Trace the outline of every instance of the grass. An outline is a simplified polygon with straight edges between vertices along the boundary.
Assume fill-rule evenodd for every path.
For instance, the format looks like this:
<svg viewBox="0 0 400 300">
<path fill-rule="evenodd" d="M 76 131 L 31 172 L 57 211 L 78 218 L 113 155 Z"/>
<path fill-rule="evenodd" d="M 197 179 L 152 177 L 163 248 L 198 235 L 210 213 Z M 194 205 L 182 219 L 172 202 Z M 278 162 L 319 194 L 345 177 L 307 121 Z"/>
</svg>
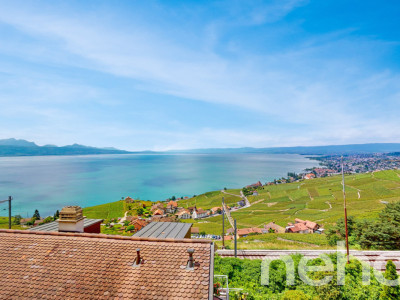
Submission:
<svg viewBox="0 0 400 300">
<path fill-rule="evenodd" d="M 245 250 L 255 250 L 259 249 L 280 250 L 285 250 L 328 249 L 335 249 L 335 247 L 329 246 L 324 235 L 314 234 L 297 234 L 286 233 L 282 234 L 272 234 L 252 235 L 244 238 L 238 239 L 238 249 Z M 234 249 L 234 241 L 225 241 L 225 246 L 230 249 Z M 222 241 L 218 241 L 217 244 L 220 249 L 222 246 Z"/>
<path fill-rule="evenodd" d="M 125 212 L 124 209 L 124 201 L 115 201 L 117 202 L 112 202 L 100 205 L 89 207 L 83 208 L 83 213 L 87 218 L 100 219 L 107 219 L 123 217 Z"/>
<path fill-rule="evenodd" d="M 249 196 L 249 201 L 255 204 L 250 207 L 231 213 L 232 217 L 237 219 L 238 228 L 251 227 L 261 227 L 265 224 L 274 221 L 281 226 L 286 226 L 288 222 L 293 222 L 295 218 L 306 219 L 317 222 L 327 229 L 343 216 L 343 198 L 341 180 L 341 176 L 333 176 L 331 177 L 319 178 L 292 183 L 278 185 L 266 186 L 258 191 L 259 196 Z M 349 216 L 370 219 L 374 219 L 385 206 L 381 201 L 391 202 L 400 200 L 400 173 L 397 169 L 372 173 L 345 175 L 347 204 Z M 179 201 L 180 205 L 197 206 L 205 209 L 220 205 L 222 196 L 232 205 L 238 201 L 240 197 L 226 198 L 229 196 L 218 191 L 204 194 L 188 200 Z M 199 220 L 188 220 L 202 231 L 211 234 L 221 234 L 221 216 Z M 226 221 L 226 228 L 231 227 Z M 237 190 L 234 194 L 240 194 Z"/>
<path fill-rule="evenodd" d="M 0 217 L 0 229 L 9 229 L 9 224 L 8 217 Z M 19 225 L 16 225 L 12 224 L 12 229 L 26 229 Z M 14 221 L 13 217 L 12 219 L 12 223 Z"/>
</svg>

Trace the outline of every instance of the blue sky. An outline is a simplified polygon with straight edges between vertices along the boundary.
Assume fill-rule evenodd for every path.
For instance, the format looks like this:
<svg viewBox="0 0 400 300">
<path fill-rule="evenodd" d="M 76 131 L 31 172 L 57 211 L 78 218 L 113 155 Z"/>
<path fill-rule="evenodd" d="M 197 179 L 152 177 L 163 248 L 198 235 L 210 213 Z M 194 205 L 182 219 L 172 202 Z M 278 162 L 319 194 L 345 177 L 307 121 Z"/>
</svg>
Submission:
<svg viewBox="0 0 400 300">
<path fill-rule="evenodd" d="M 396 1 L 307 1 L 293 0 L 259 1 L 0 1 L 0 138 L 23 138 L 42 144 L 63 145 L 77 143 L 95 146 L 111 146 L 131 150 L 155 150 L 249 146 L 258 147 L 385 142 L 400 142 L 400 3 Z"/>
</svg>

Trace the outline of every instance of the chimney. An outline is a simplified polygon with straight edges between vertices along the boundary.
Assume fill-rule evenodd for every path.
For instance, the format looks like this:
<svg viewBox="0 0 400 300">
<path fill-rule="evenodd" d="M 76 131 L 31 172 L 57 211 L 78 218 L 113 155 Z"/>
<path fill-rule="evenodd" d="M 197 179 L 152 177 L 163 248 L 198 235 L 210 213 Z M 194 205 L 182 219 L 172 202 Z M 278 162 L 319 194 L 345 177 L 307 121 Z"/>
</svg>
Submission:
<svg viewBox="0 0 400 300">
<path fill-rule="evenodd" d="M 188 249 L 187 251 L 189 254 L 189 258 L 187 264 L 187 269 L 192 269 L 194 268 L 194 264 L 193 253 L 196 251 L 193 249 Z"/>
<path fill-rule="evenodd" d="M 67 206 L 62 208 L 60 212 L 60 214 L 58 222 L 59 232 L 84 232 L 84 218 L 82 212 L 82 208 L 78 206 Z"/>
<path fill-rule="evenodd" d="M 136 264 L 137 265 L 139 265 L 141 261 L 140 253 L 140 249 L 139 248 L 135 251 L 137 251 Z"/>
</svg>

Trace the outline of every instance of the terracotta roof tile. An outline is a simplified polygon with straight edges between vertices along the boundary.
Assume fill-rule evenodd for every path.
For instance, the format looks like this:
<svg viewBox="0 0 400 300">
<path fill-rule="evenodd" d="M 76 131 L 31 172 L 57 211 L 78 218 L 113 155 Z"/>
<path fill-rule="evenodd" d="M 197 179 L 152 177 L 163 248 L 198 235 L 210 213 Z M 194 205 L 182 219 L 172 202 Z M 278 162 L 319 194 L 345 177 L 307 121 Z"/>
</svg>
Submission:
<svg viewBox="0 0 400 300">
<path fill-rule="evenodd" d="M 95 234 L 87 234 L 19 231 L 13 230 L 0 230 L 0 287 L 0 299 L 42 298 L 51 299 L 167 299 L 208 299 L 210 283 L 210 264 L 213 247 L 212 242 L 186 239 L 182 240 L 159 240 L 152 238 L 121 237 Z M 194 260 L 201 265 L 191 270 L 186 269 L 189 248 L 194 248 Z M 133 267 L 137 248 L 141 248 L 141 256 L 145 261 L 138 267 Z"/>
</svg>

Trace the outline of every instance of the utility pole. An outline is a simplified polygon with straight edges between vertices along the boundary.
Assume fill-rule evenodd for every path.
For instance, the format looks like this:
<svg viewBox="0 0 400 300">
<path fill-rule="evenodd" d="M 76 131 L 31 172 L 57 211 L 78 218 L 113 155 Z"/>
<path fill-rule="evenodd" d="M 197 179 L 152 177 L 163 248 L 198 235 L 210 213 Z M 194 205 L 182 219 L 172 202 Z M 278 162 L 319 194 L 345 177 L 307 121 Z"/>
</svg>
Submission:
<svg viewBox="0 0 400 300">
<path fill-rule="evenodd" d="M 236 259 L 237 257 L 237 233 L 236 218 L 234 221 L 234 253 Z"/>
<path fill-rule="evenodd" d="M 8 207 L 9 213 L 9 229 L 11 229 L 11 204 L 12 196 L 9 196 L 7 200 L 4 200 L 0 201 L 0 203 L 3 203 L 8 201 L 9 203 Z"/>
<path fill-rule="evenodd" d="M 224 209 L 224 197 L 222 197 L 222 249 L 225 249 L 225 245 L 224 236 L 225 236 L 224 223 L 225 214 Z"/>
<path fill-rule="evenodd" d="M 343 160 L 343 156 L 341 156 L 342 177 L 343 193 L 344 205 L 344 209 L 345 227 L 346 247 L 347 253 L 347 264 L 349 264 L 349 248 L 348 237 L 348 233 L 347 214 L 346 200 L 345 185 L 344 169 Z"/>
</svg>

